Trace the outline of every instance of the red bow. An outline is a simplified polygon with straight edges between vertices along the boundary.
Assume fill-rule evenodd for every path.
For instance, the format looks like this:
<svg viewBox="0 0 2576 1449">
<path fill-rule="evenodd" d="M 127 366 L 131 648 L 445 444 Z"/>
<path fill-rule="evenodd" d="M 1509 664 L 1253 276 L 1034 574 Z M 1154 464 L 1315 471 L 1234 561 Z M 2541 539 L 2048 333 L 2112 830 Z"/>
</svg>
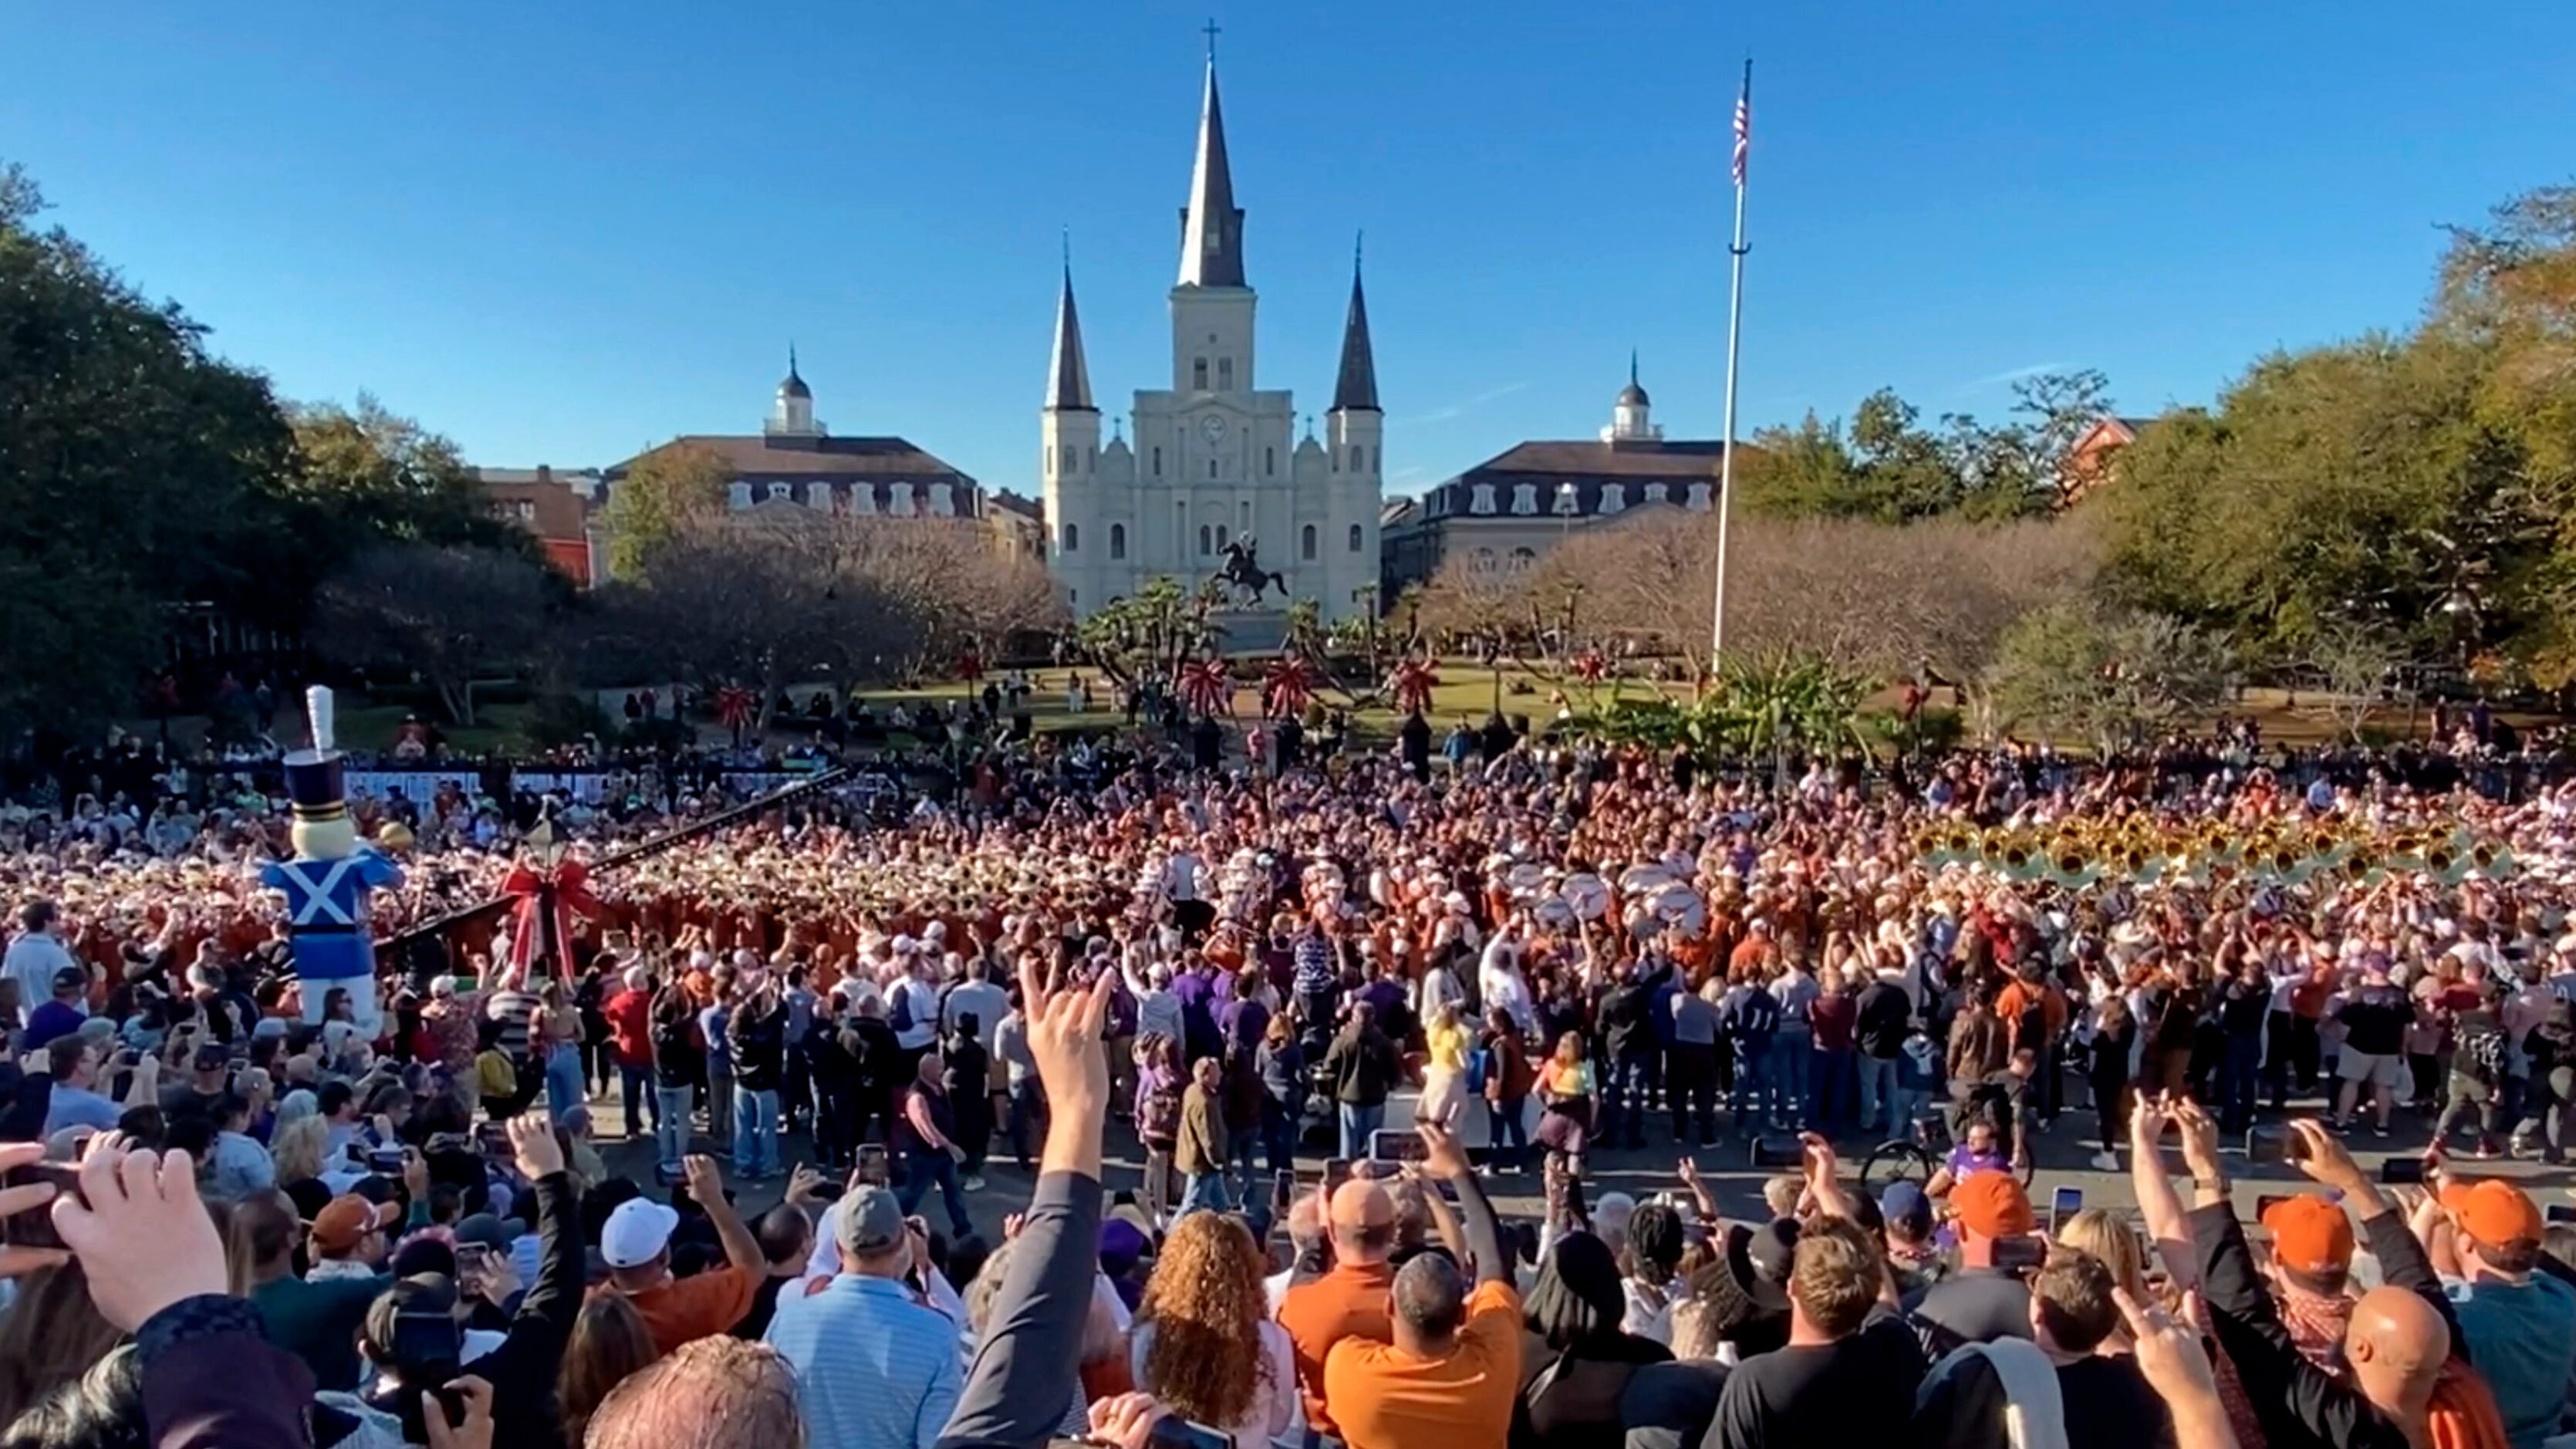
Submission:
<svg viewBox="0 0 2576 1449">
<path fill-rule="evenodd" d="M 1399 707 L 1412 711 L 1427 711 L 1431 706 L 1433 691 L 1440 682 L 1434 665 L 1427 659 L 1411 658 L 1399 662 L 1395 667 L 1391 681 L 1394 694 Z"/>
<path fill-rule="evenodd" d="M 1311 698 L 1315 675 L 1313 664 L 1300 656 L 1282 655 L 1266 667 L 1263 694 L 1265 714 L 1276 719 L 1301 715 Z"/>
<path fill-rule="evenodd" d="M 756 698 L 752 690 L 737 686 L 727 686 L 717 693 L 717 710 L 719 722 L 730 730 L 742 729 L 752 724 L 756 711 Z"/>
<path fill-rule="evenodd" d="M 510 956 L 522 982 L 537 956 L 544 951 L 546 937 L 540 909 L 546 877 L 531 865 L 514 864 L 501 885 L 502 893 L 516 899 Z M 571 978 L 569 952 L 572 935 L 572 917 L 598 918 L 601 905 L 586 885 L 587 869 L 577 860 L 566 860 L 556 866 L 551 876 L 554 913 L 555 971 L 568 984 Z"/>
<path fill-rule="evenodd" d="M 1210 716 L 1219 712 L 1231 713 L 1232 682 L 1222 662 L 1214 658 L 1187 661 L 1179 667 L 1177 678 L 1178 693 L 1184 705 L 1193 712 Z"/>
<path fill-rule="evenodd" d="M 1597 650 L 1586 650 L 1574 659 L 1575 671 L 1579 678 L 1588 683 L 1598 683 L 1607 673 L 1607 661 Z"/>
</svg>

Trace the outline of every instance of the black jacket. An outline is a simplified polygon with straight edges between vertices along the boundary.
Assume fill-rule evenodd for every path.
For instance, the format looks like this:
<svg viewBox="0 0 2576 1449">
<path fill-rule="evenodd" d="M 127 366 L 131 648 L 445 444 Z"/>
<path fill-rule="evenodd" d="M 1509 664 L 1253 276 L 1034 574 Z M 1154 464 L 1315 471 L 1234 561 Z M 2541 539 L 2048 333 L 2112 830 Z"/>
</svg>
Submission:
<svg viewBox="0 0 2576 1449">
<path fill-rule="evenodd" d="M 2409 1443 L 2402 1430 L 2354 1387 L 2310 1363 L 2296 1350 L 2254 1265 L 2230 1202 L 2192 1209 L 2189 1219 L 2215 1336 L 2236 1369 L 2269 1443 L 2277 1449 L 2406 1449 Z M 2404 1214 L 2392 1208 L 2361 1223 L 2386 1285 L 2412 1290 L 2436 1308 L 2449 1330 L 2454 1355 L 2466 1362 L 2467 1352 L 2454 1313 L 2420 1244 L 2406 1226 Z"/>
<path fill-rule="evenodd" d="M 1648 1055 L 1658 1042 L 1652 1018 L 1654 990 L 1672 973 L 1669 964 L 1660 963 L 1650 970 L 1633 972 L 1630 978 L 1607 991 L 1600 1000 L 1597 1017 L 1607 1055 L 1613 1062 Z"/>
<path fill-rule="evenodd" d="M 785 1028 L 787 1009 L 782 999 L 771 998 L 768 1010 L 758 1012 L 748 1000 L 735 1008 L 729 1017 L 726 1033 L 731 1049 L 734 1085 L 749 1091 L 773 1091 L 782 1087 L 784 1075 Z"/>
<path fill-rule="evenodd" d="M 1346 1032 L 1334 1040 L 1323 1065 L 1334 1084 L 1336 1102 L 1357 1106 L 1381 1106 L 1402 1080 L 1402 1063 L 1390 1037 L 1372 1026 L 1357 1033 Z"/>
</svg>

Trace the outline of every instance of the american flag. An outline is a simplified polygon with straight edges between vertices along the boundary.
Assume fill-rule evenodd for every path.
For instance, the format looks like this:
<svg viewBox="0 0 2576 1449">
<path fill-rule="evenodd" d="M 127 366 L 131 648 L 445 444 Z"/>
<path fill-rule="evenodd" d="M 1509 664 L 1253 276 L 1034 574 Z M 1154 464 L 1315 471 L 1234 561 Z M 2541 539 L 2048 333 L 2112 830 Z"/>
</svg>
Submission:
<svg viewBox="0 0 2576 1449">
<path fill-rule="evenodd" d="M 1741 189 L 1746 183 L 1750 129 L 1749 82 L 1749 62 L 1745 82 L 1734 111 L 1733 122 L 1732 175 L 1734 185 Z"/>
</svg>

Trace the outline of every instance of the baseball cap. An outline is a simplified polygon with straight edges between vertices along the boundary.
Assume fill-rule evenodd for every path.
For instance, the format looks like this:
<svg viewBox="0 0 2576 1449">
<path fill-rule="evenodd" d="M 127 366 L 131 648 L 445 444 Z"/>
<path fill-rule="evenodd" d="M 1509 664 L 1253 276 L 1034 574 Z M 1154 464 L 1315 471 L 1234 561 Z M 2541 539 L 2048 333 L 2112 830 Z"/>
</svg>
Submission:
<svg viewBox="0 0 2576 1449">
<path fill-rule="evenodd" d="M 621 1204 L 610 1213 L 600 1237 L 603 1260 L 613 1269 L 637 1267 L 650 1262 L 663 1252 L 680 1218 L 676 1209 L 638 1196 Z"/>
<path fill-rule="evenodd" d="M 2023 1186 L 2014 1175 L 2001 1171 L 1985 1171 L 1969 1174 L 1954 1187 L 1950 1195 L 1951 1207 L 1962 1227 L 1988 1238 L 2028 1234 L 2035 1226 L 2035 1215 Z"/>
<path fill-rule="evenodd" d="M 2440 1205 L 2454 1216 L 2460 1229 L 2477 1245 L 2499 1249 L 2518 1241 L 2539 1241 L 2545 1234 L 2544 1218 L 2532 1200 L 2518 1189 L 2497 1178 L 2447 1184 L 2440 1193 Z"/>
<path fill-rule="evenodd" d="M 509 1251 L 514 1241 L 513 1235 L 497 1215 L 487 1212 L 470 1214 L 456 1223 L 452 1234 L 459 1245 L 471 1244 L 503 1252 Z"/>
<path fill-rule="evenodd" d="M 2274 1259 L 2290 1269 L 2313 1274 L 2348 1269 L 2355 1250 L 2355 1234 L 2348 1215 L 2340 1205 L 2315 1194 L 2301 1194 L 2273 1202 L 2261 1215 L 2262 1226 L 2272 1235 Z"/>
<path fill-rule="evenodd" d="M 1728 1272 L 1757 1316 L 1786 1312 L 1790 1306 L 1785 1288 L 1792 1271 L 1799 1228 L 1795 1219 L 1777 1219 L 1757 1227 L 1738 1224 L 1730 1229 L 1726 1246 Z"/>
<path fill-rule="evenodd" d="M 907 1231 L 904 1214 L 896 1194 L 885 1187 L 871 1184 L 859 1187 L 842 1200 L 836 1238 L 841 1250 L 855 1258 L 882 1254 L 906 1241 Z"/>
<path fill-rule="evenodd" d="M 325 1255 L 341 1255 L 353 1250 L 369 1233 L 389 1228 L 402 1219 L 403 1208 L 394 1202 L 377 1204 L 353 1193 L 333 1197 L 315 1216 L 310 1226 L 310 1240 L 316 1251 Z"/>
<path fill-rule="evenodd" d="M 1882 1218 L 1889 1227 L 1903 1226 L 1911 1236 L 1919 1237 L 1929 1232 L 1933 1224 L 1934 1216 L 1930 1201 L 1920 1185 L 1908 1180 L 1900 1180 L 1890 1185 L 1880 1196 L 1879 1205 Z"/>
</svg>

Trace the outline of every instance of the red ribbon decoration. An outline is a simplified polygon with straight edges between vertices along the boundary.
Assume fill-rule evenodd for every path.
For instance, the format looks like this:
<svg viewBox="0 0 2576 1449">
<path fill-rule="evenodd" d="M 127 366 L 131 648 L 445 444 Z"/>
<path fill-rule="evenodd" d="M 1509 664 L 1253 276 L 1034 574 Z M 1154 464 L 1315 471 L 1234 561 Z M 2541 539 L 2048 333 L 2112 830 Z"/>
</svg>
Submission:
<svg viewBox="0 0 2576 1449">
<path fill-rule="evenodd" d="M 547 878 L 531 865 L 515 864 L 502 881 L 502 893 L 516 899 L 510 955 L 522 983 L 537 956 L 544 950 L 545 936 L 541 914 L 542 888 Z M 600 903 L 586 886 L 587 870 L 578 860 L 565 860 L 555 867 L 552 876 L 554 911 L 555 971 L 568 986 L 572 977 L 570 955 L 573 915 L 596 919 L 601 913 Z"/>
<path fill-rule="evenodd" d="M 716 700 L 718 720 L 728 729 L 738 731 L 750 726 L 756 715 L 756 698 L 752 690 L 738 686 L 728 686 L 718 691 Z"/>
<path fill-rule="evenodd" d="M 1182 663 L 1177 674 L 1177 690 L 1184 705 L 1193 712 L 1211 716 L 1220 712 L 1231 713 L 1232 682 L 1223 663 L 1216 659 L 1201 659 Z"/>
<path fill-rule="evenodd" d="M 1264 714 L 1275 719 L 1301 715 L 1312 697 L 1315 674 L 1314 666 L 1302 656 L 1283 655 L 1267 665 L 1263 689 Z"/>
<path fill-rule="evenodd" d="M 1392 673 L 1391 684 L 1398 707 L 1411 711 L 1428 711 L 1431 705 L 1433 692 L 1440 682 L 1434 665 L 1428 659 L 1410 658 L 1399 662 Z"/>
<path fill-rule="evenodd" d="M 1577 676 L 1588 684 L 1596 684 L 1607 674 L 1607 660 L 1596 650 L 1585 650 L 1574 659 L 1574 665 Z"/>
</svg>

